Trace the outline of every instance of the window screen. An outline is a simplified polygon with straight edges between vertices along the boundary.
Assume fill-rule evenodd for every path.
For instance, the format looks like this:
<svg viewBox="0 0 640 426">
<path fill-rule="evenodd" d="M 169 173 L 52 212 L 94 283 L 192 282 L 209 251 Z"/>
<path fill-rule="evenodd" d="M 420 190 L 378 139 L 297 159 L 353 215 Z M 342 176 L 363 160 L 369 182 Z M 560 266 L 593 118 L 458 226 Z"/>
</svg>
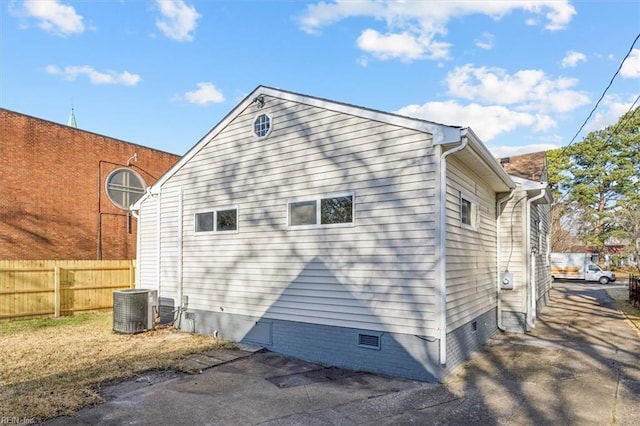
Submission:
<svg viewBox="0 0 640 426">
<path fill-rule="evenodd" d="M 291 226 L 316 224 L 316 202 L 314 199 L 313 201 L 293 202 L 289 204 L 289 212 L 290 224 Z"/>
<path fill-rule="evenodd" d="M 472 213 L 472 203 L 468 200 L 467 200 L 463 198 L 461 200 L 460 206 L 460 210 L 461 222 L 464 224 L 468 225 L 472 225 L 472 219 L 471 221 Z"/>
<path fill-rule="evenodd" d="M 212 210 L 211 212 L 197 213 L 195 217 L 196 218 L 195 225 L 195 232 L 209 232 L 214 230 L 214 213 Z"/>
</svg>

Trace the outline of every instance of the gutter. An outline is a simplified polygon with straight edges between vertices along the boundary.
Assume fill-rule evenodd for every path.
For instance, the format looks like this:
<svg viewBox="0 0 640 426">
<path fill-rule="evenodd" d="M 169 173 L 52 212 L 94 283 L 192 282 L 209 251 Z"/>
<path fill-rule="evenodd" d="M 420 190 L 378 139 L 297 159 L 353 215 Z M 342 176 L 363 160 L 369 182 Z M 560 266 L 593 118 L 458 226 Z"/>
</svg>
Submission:
<svg viewBox="0 0 640 426">
<path fill-rule="evenodd" d="M 446 343 L 447 329 L 446 278 L 447 267 L 446 246 L 446 229 L 447 223 L 446 216 L 447 178 L 447 167 L 446 159 L 450 155 L 463 150 L 467 147 L 468 139 L 466 129 L 462 129 L 460 133 L 460 145 L 457 146 L 441 154 L 440 161 L 440 181 L 439 196 L 440 221 L 439 246 L 440 254 L 439 265 L 440 295 L 440 350 L 439 357 L 441 365 L 446 365 L 447 359 L 447 347 Z"/>
<path fill-rule="evenodd" d="M 501 208 L 503 204 L 511 199 L 516 189 L 512 188 L 509 194 L 497 200 L 496 213 L 497 214 L 496 221 L 497 251 L 496 261 L 497 263 L 497 284 L 496 288 L 497 300 L 497 328 L 501 331 L 505 332 L 502 322 L 502 308 L 501 271 L 501 217 L 502 213 Z"/>
<path fill-rule="evenodd" d="M 527 310 L 526 321 L 528 327 L 535 328 L 534 320 L 536 309 L 536 288 L 535 281 L 536 277 L 535 272 L 535 264 L 532 260 L 531 233 L 531 206 L 533 202 L 545 196 L 546 194 L 546 185 L 541 189 L 539 194 L 527 200 L 526 215 L 526 253 L 529 258 L 527 262 L 528 264 L 528 278 L 529 284 L 528 289 L 529 303 L 527 303 Z"/>
</svg>

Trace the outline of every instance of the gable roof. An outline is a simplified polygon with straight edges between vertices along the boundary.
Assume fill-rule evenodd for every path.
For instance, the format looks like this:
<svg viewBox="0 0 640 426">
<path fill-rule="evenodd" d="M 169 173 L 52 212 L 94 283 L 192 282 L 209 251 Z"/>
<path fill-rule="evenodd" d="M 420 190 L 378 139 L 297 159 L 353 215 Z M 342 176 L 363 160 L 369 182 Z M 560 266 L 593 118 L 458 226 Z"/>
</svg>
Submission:
<svg viewBox="0 0 640 426">
<path fill-rule="evenodd" d="M 456 154 L 478 168 L 482 165 L 488 170 L 485 175 L 490 176 L 490 183 L 501 191 L 505 191 L 515 186 L 513 182 L 486 148 L 469 128 L 447 125 L 349 104 L 292 92 L 265 86 L 259 86 L 248 95 L 202 138 L 170 169 L 149 190 L 153 192 L 162 185 L 186 164 L 238 116 L 253 103 L 258 102 L 261 97 L 266 96 L 317 107 L 354 116 L 415 130 L 432 136 L 434 145 L 442 146 L 445 150 L 450 147 L 454 146 L 465 137 L 469 140 L 469 146 L 473 154 L 464 151 Z M 135 205 L 138 206 L 147 197 L 145 196 Z M 478 158 L 482 160 L 481 164 L 478 163 Z"/>
</svg>

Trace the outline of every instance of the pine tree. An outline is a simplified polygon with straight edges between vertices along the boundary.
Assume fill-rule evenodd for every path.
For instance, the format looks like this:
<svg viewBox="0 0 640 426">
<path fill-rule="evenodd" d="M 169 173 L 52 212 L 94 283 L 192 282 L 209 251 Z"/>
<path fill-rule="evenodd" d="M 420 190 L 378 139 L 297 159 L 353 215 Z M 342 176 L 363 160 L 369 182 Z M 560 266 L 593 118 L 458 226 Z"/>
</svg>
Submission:
<svg viewBox="0 0 640 426">
<path fill-rule="evenodd" d="M 636 108 L 621 117 L 617 123 L 604 129 L 589 133 L 583 140 L 564 149 L 552 151 L 548 153 L 550 183 L 555 192 L 556 200 L 560 200 L 561 207 L 556 209 L 556 214 L 564 217 L 564 222 L 573 224 L 570 231 L 577 235 L 585 245 L 592 246 L 602 253 L 607 239 L 612 236 L 622 235 L 621 217 L 619 212 L 628 210 L 633 206 L 640 206 L 640 109 Z M 631 235 L 624 237 L 629 239 Z"/>
</svg>

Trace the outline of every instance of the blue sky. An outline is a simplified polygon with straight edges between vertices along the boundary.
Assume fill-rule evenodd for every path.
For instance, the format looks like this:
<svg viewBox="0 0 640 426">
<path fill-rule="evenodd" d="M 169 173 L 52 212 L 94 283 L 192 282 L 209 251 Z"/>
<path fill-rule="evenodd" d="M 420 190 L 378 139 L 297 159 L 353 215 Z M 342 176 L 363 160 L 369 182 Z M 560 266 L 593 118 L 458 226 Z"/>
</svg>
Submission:
<svg viewBox="0 0 640 426">
<path fill-rule="evenodd" d="M 259 84 L 456 126 L 470 126 L 497 157 L 565 146 L 571 141 L 618 69 L 640 31 L 640 3 L 635 0 L 591 1 L 422 1 L 346 0 L 304 1 L 132 0 L 108 1 L 36 0 L 0 2 L 0 107 L 65 124 L 72 106 L 80 129 L 183 155 Z M 634 47 L 600 105 L 576 140 L 590 132 L 615 123 L 632 105 L 640 93 L 640 40 Z"/>
</svg>

